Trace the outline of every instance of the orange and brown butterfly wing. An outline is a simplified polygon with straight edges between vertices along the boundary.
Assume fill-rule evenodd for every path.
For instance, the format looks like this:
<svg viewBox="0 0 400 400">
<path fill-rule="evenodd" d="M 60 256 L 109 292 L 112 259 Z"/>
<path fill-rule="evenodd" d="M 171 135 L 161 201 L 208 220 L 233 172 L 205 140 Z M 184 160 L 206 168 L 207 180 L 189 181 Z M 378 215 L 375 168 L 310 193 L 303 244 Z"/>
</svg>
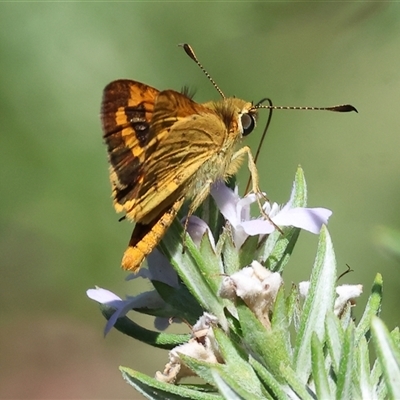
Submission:
<svg viewBox="0 0 400 400">
<path fill-rule="evenodd" d="M 217 116 L 208 108 L 194 102 L 186 96 L 174 91 L 160 92 L 153 88 L 134 81 L 120 80 L 111 83 L 105 88 L 102 107 L 102 118 L 105 140 L 107 145 L 111 167 L 110 175 L 113 188 L 114 204 L 117 211 L 125 211 L 128 217 L 136 221 L 129 245 L 123 256 L 122 267 L 136 272 L 144 259 L 158 244 L 180 209 L 185 199 L 185 183 L 198 169 L 221 145 L 224 135 L 216 135 L 213 140 L 207 129 L 191 129 L 193 125 L 193 118 L 205 119 L 211 118 L 211 126 L 222 124 Z M 197 146 L 202 144 L 210 151 L 201 151 Z"/>
<path fill-rule="evenodd" d="M 185 196 L 188 191 L 188 186 L 203 164 L 220 150 L 226 136 L 226 127 L 222 120 L 209 108 L 195 102 L 183 94 L 170 90 L 159 92 L 155 106 L 151 125 L 151 129 L 157 133 L 152 135 L 146 153 L 144 171 L 145 178 L 139 189 L 133 208 L 137 221 L 150 222 L 160 211 L 176 201 L 180 197 Z"/>
<path fill-rule="evenodd" d="M 103 137 L 107 146 L 110 165 L 110 176 L 115 207 L 117 212 L 125 211 L 131 204 L 136 197 L 140 186 L 144 178 L 145 151 L 150 138 L 150 123 L 154 108 L 154 103 L 159 91 L 141 83 L 129 80 L 118 80 L 110 83 L 104 90 L 101 112 L 101 119 L 104 133 Z"/>
</svg>

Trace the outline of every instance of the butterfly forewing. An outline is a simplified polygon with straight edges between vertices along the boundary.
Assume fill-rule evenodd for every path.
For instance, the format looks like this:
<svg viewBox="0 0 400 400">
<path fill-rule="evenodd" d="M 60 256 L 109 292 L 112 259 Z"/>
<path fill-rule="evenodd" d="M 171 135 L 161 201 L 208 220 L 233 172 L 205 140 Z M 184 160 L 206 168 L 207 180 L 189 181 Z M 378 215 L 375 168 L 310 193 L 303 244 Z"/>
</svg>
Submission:
<svg viewBox="0 0 400 400">
<path fill-rule="evenodd" d="M 237 99 L 224 99 L 218 102 L 210 102 L 203 105 L 194 102 L 187 95 L 172 90 L 160 91 L 141 83 L 128 80 L 118 80 L 105 87 L 102 106 L 102 123 L 111 166 L 110 174 L 115 207 L 118 212 L 125 211 L 127 217 L 136 222 L 129 245 L 123 257 L 122 268 L 134 271 L 138 270 L 143 260 L 159 242 L 185 200 L 191 199 L 189 214 L 193 212 L 208 194 L 212 183 L 227 176 L 235 146 L 241 135 L 238 128 L 238 118 L 245 102 Z"/>
<path fill-rule="evenodd" d="M 153 112 L 155 99 L 159 91 L 149 86 L 131 80 L 119 80 L 111 83 L 104 89 L 101 116 L 105 142 L 107 146 L 111 170 L 110 175 L 113 190 L 114 204 L 118 212 L 125 210 L 130 207 L 131 202 L 135 199 L 143 178 L 143 173 L 145 157 L 145 151 L 150 138 L 150 123 Z"/>
</svg>

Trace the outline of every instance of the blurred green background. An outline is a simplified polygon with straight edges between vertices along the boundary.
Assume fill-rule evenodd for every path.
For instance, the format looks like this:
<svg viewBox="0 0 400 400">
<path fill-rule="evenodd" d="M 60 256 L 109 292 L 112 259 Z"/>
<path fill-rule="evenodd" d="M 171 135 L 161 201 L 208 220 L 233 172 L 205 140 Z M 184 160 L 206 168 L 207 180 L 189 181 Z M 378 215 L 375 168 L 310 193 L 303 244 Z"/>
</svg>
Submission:
<svg viewBox="0 0 400 400">
<path fill-rule="evenodd" d="M 324 106 L 350 102 L 358 108 L 360 114 L 286 111 L 275 112 L 259 164 L 262 188 L 274 202 L 287 202 L 297 164 L 303 165 L 309 186 L 309 206 L 325 206 L 335 211 L 328 225 L 335 245 L 339 271 L 344 271 L 346 262 L 355 270 L 340 282 L 363 283 L 365 292 L 359 303 L 363 307 L 376 272 L 384 274 L 384 319 L 390 329 L 399 324 L 399 260 L 378 245 L 385 228 L 400 229 L 399 131 L 400 65 L 400 4 L 384 2 L 320 3 L 219 2 L 87 3 L 1 3 L 0 7 L 1 197 L 1 269 L 0 398 L 27 399 L 137 398 L 136 393 L 123 382 L 117 367 L 122 364 L 152 375 L 167 362 L 167 352 L 150 350 L 114 331 L 102 339 L 104 322 L 95 303 L 86 298 L 85 290 L 99 284 L 123 296 L 148 289 L 144 281 L 124 282 L 125 273 L 118 266 L 132 227 L 129 223 L 118 223 L 111 203 L 106 153 L 101 137 L 99 110 L 103 86 L 116 78 L 131 78 L 159 88 L 179 89 L 186 84 L 197 90 L 196 101 L 218 100 L 218 93 L 177 44 L 188 41 L 204 65 L 226 94 L 257 101 L 268 95 L 276 104 Z M 287 282 L 308 279 L 318 237 L 304 233 L 284 274 Z M 253 149 L 257 147 L 261 127 L 248 138 Z M 244 167 L 239 179 L 246 181 L 248 174 Z M 266 112 L 259 125 L 266 121 Z"/>
</svg>

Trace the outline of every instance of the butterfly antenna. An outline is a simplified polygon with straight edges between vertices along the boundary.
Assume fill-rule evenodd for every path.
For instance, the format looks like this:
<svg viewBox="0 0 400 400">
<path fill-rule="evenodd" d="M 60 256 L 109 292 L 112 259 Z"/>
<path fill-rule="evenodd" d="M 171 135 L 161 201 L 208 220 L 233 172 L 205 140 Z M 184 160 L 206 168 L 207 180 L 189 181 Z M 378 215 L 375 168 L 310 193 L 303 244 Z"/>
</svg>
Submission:
<svg viewBox="0 0 400 400">
<path fill-rule="evenodd" d="M 219 87 L 209 74 L 202 65 L 197 58 L 191 46 L 190 45 L 185 43 L 186 44 L 179 44 L 179 46 L 183 47 L 184 50 L 189 57 L 196 63 L 206 76 L 212 84 L 214 87 L 219 93 L 224 100 L 226 97 Z"/>
<path fill-rule="evenodd" d="M 264 98 L 255 105 L 254 108 L 259 109 L 266 109 L 270 110 L 269 116 L 262 135 L 260 141 L 257 151 L 254 158 L 254 161 L 256 165 L 262 146 L 264 140 L 272 118 L 272 111 L 275 110 L 320 110 L 324 111 L 345 112 L 350 112 L 354 111 L 358 113 L 357 109 L 353 106 L 349 104 L 339 105 L 327 107 L 318 107 L 296 106 L 274 106 L 270 98 Z M 246 188 L 245 193 L 247 193 L 250 187 L 251 179 L 249 179 Z M 267 101 L 268 105 L 262 104 Z"/>
<path fill-rule="evenodd" d="M 262 101 L 256 105 L 255 108 L 258 109 L 265 108 L 263 109 L 278 110 L 316 110 L 340 112 L 350 112 L 354 111 L 358 113 L 358 110 L 353 106 L 349 104 L 338 105 L 334 106 L 326 107 L 318 107 L 296 106 L 281 106 L 265 105 L 261 105 Z"/>
<path fill-rule="evenodd" d="M 255 105 L 255 108 L 261 108 L 262 103 L 267 102 L 270 104 L 264 108 L 266 108 L 270 111 L 269 114 L 268 118 L 259 143 L 254 159 L 254 163 L 256 164 L 266 135 L 268 129 L 271 122 L 272 117 L 272 113 L 274 109 L 274 107 L 271 99 L 267 98 L 264 98 Z M 251 180 L 251 175 L 248 180 L 247 185 L 245 190 L 245 194 L 247 194 L 250 188 Z"/>
</svg>

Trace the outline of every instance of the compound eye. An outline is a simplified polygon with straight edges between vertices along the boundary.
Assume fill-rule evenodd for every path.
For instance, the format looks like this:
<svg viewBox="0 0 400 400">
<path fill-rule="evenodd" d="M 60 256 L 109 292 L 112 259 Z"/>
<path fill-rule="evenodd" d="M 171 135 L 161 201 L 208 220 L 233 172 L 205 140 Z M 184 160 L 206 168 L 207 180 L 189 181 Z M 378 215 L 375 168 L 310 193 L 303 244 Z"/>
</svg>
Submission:
<svg viewBox="0 0 400 400">
<path fill-rule="evenodd" d="M 246 136 L 252 132 L 255 126 L 255 119 L 252 115 L 248 113 L 245 113 L 241 115 L 241 120 L 243 131 L 243 136 Z"/>
</svg>

